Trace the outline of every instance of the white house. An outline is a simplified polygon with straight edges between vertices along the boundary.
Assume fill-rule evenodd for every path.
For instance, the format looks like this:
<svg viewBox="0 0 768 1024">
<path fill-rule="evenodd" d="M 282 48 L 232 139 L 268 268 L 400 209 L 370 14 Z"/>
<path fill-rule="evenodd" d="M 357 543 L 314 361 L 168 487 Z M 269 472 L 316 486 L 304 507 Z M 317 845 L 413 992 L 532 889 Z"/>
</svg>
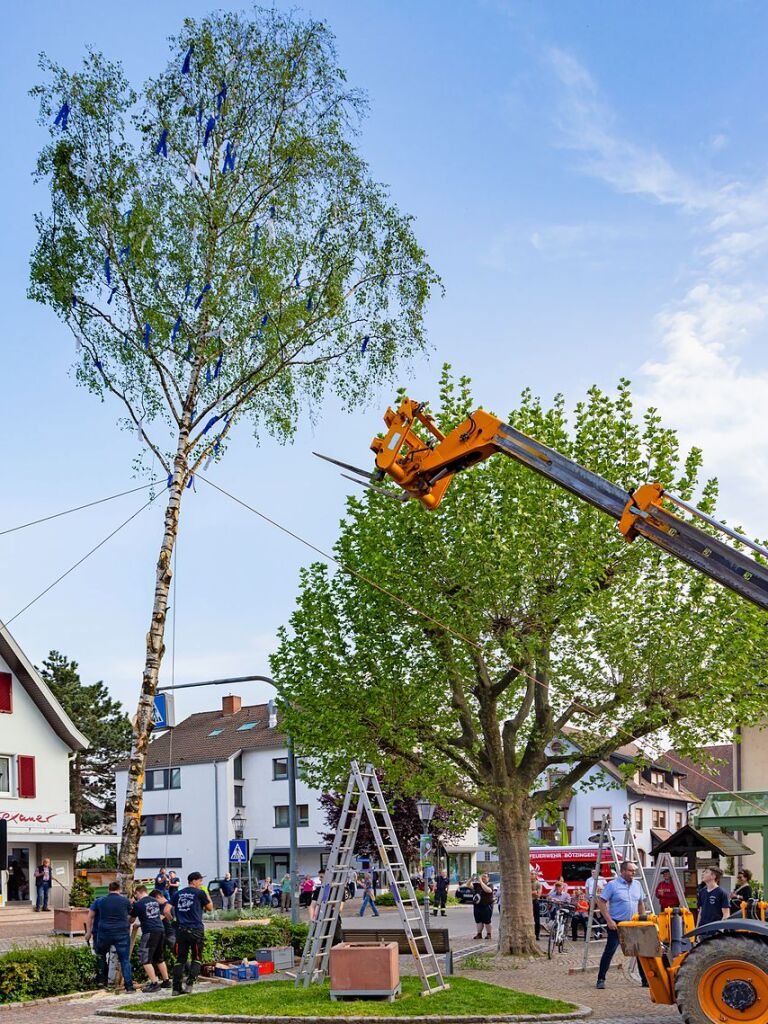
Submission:
<svg viewBox="0 0 768 1024">
<path fill-rule="evenodd" d="M 289 869 L 287 746 L 268 705 L 243 706 L 238 696 L 224 696 L 220 710 L 194 714 L 152 741 L 148 750 L 142 819 L 143 829 L 136 870 L 137 877 L 147 877 L 163 866 L 174 869 L 183 877 L 194 869 L 213 879 L 228 870 L 229 839 L 235 838 L 233 820 L 238 813 L 244 820 L 243 836 L 250 841 L 252 878 L 281 878 Z M 302 781 L 300 767 L 296 783 L 298 822 L 298 872 L 315 875 L 326 865 L 328 846 L 323 837 L 328 830 L 319 792 Z M 446 844 L 442 851 L 455 877 L 465 878 L 474 870 L 477 848 L 476 828 L 460 839 Z M 116 781 L 119 833 L 121 826 L 128 765 L 117 771 Z"/>
<path fill-rule="evenodd" d="M 0 624 L 0 819 L 7 821 L 8 861 L 2 868 L 13 865 L 15 877 L 8 892 L 8 875 L 4 869 L 2 903 L 34 900 L 35 892 L 31 874 L 45 856 L 51 859 L 54 880 L 51 901 L 62 906 L 72 879 L 74 853 L 79 845 L 93 845 L 94 836 L 74 834 L 74 816 L 70 811 L 69 760 L 71 753 L 88 748 L 88 741 L 71 721 L 51 691 L 5 627 Z M 24 879 L 17 889 L 19 878 Z"/>
<path fill-rule="evenodd" d="M 599 828 L 604 815 L 608 815 L 614 829 L 623 829 L 625 814 L 629 817 L 642 866 L 651 866 L 653 848 L 688 822 L 688 812 L 700 802 L 697 796 L 685 787 L 685 773 L 661 763 L 643 764 L 641 750 L 632 742 L 617 749 L 611 756 L 589 771 L 577 785 L 571 797 L 562 806 L 568 830 L 569 842 L 573 845 L 585 845 Z M 540 820 L 535 824 L 538 837 L 547 842 L 559 842 L 557 826 Z M 568 751 L 571 741 L 556 740 L 550 745 L 549 754 Z M 547 783 L 552 786 L 566 769 L 556 765 L 550 770 Z"/>
<path fill-rule="evenodd" d="M 289 869 L 287 743 L 270 719 L 269 705 L 242 706 L 239 696 L 225 696 L 220 710 L 195 713 L 153 741 L 148 750 L 142 821 L 144 832 L 140 844 L 136 875 L 144 878 L 162 866 L 173 868 L 183 876 L 197 869 L 209 878 L 220 877 L 229 869 L 228 842 L 235 837 L 232 821 L 237 812 L 245 821 L 243 836 L 250 841 L 253 877 L 281 878 Z M 326 862 L 325 818 L 316 793 L 298 775 L 296 786 L 298 818 L 298 872 L 316 874 Z M 127 779 L 127 765 L 117 772 L 118 832 L 122 825 L 122 809 Z"/>
</svg>

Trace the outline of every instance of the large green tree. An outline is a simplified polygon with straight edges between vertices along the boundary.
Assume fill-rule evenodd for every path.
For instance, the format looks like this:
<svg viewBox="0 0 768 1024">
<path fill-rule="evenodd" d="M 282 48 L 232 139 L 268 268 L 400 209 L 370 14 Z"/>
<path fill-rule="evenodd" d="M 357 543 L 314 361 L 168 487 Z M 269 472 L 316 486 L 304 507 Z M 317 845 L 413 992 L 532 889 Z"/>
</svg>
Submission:
<svg viewBox="0 0 768 1024">
<path fill-rule="evenodd" d="M 342 569 L 315 564 L 302 571 L 299 602 L 271 665 L 279 681 L 286 727 L 325 783 L 345 776 L 351 756 L 379 764 L 392 788 L 465 804 L 495 829 L 502 880 L 501 949 L 515 953 L 535 952 L 529 884 L 529 820 L 562 799 L 590 768 L 627 740 L 671 736 L 678 750 L 688 751 L 743 720 L 753 720 L 762 712 L 759 686 L 766 655 L 765 614 L 644 541 L 627 545 L 613 521 L 513 460 L 498 456 L 456 478 L 436 513 L 413 502 L 403 505 L 374 492 L 351 500 L 334 550 Z M 701 452 L 681 458 L 676 438 L 651 410 L 638 425 L 626 381 L 613 398 L 593 387 L 568 423 L 561 397 L 548 408 L 526 391 L 508 422 L 629 491 L 649 478 L 690 499 L 697 491 Z M 466 379 L 456 384 L 446 372 L 436 419 L 445 431 L 474 407 Z M 573 728 L 579 731 L 579 750 L 553 750 L 551 742 Z M 698 492 L 698 504 L 712 512 L 717 486 L 710 480 Z M 549 767 L 562 769 L 552 789 L 546 783 Z"/>
<path fill-rule="evenodd" d="M 103 681 L 87 684 L 82 682 L 77 663 L 54 649 L 46 658 L 40 671 L 42 676 L 66 712 L 88 739 L 90 744 L 87 750 L 76 752 L 70 760 L 70 806 L 75 818 L 75 831 L 95 831 L 115 823 L 115 773 L 118 763 L 127 758 L 131 745 L 131 723 L 120 703 L 111 697 Z"/>
<path fill-rule="evenodd" d="M 74 334 L 76 379 L 97 397 L 116 400 L 124 426 L 136 433 L 144 463 L 159 465 L 168 477 L 164 526 L 154 576 L 154 592 L 130 762 L 120 859 L 123 878 L 132 878 L 140 833 L 143 775 L 164 638 L 173 553 L 184 492 L 209 459 L 221 460 L 237 426 L 246 421 L 255 433 L 290 439 L 300 417 L 334 389 L 345 407 L 357 403 L 424 343 L 422 315 L 434 277 L 407 217 L 398 211 L 355 148 L 355 136 L 365 104 L 338 64 L 333 37 L 324 24 L 257 8 L 249 15 L 219 13 L 186 22 L 171 43 L 168 67 L 137 90 L 128 83 L 120 65 L 93 51 L 76 72 L 42 60 L 47 82 L 34 90 L 51 137 L 39 156 L 36 176 L 50 188 L 50 208 L 37 219 L 38 240 L 31 262 L 30 296 L 52 307 Z"/>
</svg>

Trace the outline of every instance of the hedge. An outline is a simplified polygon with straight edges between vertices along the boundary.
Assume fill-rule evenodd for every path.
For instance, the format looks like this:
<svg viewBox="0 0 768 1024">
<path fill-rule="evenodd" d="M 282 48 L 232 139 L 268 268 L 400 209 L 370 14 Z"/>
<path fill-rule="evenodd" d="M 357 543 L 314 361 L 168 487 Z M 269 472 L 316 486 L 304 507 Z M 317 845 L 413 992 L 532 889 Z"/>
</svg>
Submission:
<svg viewBox="0 0 768 1024">
<path fill-rule="evenodd" d="M 96 987 L 96 957 L 87 946 L 56 945 L 14 950 L 0 956 L 0 1003 L 18 1002 L 91 990 Z M 258 925 L 206 930 L 204 957 L 206 962 L 221 960 L 240 960 L 262 947 L 292 945 L 295 953 L 301 954 L 308 930 L 307 924 L 292 925 L 290 921 L 277 919 L 268 925 Z M 138 961 L 138 942 L 131 958 L 137 981 L 145 974 Z M 166 958 L 170 968 L 175 960 L 170 952 Z"/>
</svg>

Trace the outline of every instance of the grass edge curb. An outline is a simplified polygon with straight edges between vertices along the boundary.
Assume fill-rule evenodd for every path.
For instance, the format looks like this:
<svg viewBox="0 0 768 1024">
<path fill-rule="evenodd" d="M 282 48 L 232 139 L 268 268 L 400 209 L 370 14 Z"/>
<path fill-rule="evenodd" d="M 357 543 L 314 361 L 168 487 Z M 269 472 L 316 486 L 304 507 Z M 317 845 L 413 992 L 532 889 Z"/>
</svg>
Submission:
<svg viewBox="0 0 768 1024">
<path fill-rule="evenodd" d="M 588 1017 L 593 1013 L 592 1007 L 577 1005 L 577 1009 L 564 1013 L 532 1015 L 528 1014 L 500 1015 L 489 1016 L 483 1015 L 445 1016 L 430 1015 L 399 1017 L 395 1016 L 374 1018 L 386 1024 L 432 1024 L 437 1021 L 447 1024 L 485 1024 L 490 1021 L 502 1024 L 533 1024 L 537 1022 L 579 1020 Z M 255 1016 L 247 1015 L 198 1014 L 185 1016 L 142 1010 L 140 1015 L 146 1020 L 219 1022 L 241 1024 L 322 1024 L 368 1024 L 373 1018 L 367 1017 L 282 1016 L 268 1015 Z M 102 1009 L 95 1012 L 99 1016 L 137 1020 L 137 1010 Z"/>
</svg>

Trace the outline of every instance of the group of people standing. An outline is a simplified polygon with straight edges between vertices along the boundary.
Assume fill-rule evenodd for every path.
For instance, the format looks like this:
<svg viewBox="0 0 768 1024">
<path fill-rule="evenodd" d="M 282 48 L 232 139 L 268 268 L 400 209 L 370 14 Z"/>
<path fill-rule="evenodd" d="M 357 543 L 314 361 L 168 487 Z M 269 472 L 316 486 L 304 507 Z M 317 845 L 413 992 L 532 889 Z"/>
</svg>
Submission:
<svg viewBox="0 0 768 1024">
<path fill-rule="evenodd" d="M 213 909 L 200 872 L 189 873 L 185 888 L 177 878 L 174 885 L 164 871 L 155 878 L 155 886 L 150 892 L 143 883 L 135 887 L 132 900 L 122 894 L 118 882 L 110 883 L 107 895 L 98 898 L 90 905 L 85 941 L 92 942 L 97 958 L 97 981 L 102 986 L 107 987 L 109 955 L 113 948 L 120 964 L 126 992 L 135 992 L 130 957 L 134 938 L 140 930 L 139 958 L 148 980 L 142 991 L 151 992 L 170 987 L 174 996 L 191 991 L 201 970 L 204 935 L 203 913 Z M 175 962 L 170 978 L 165 959 L 167 948 L 174 950 Z"/>
</svg>

